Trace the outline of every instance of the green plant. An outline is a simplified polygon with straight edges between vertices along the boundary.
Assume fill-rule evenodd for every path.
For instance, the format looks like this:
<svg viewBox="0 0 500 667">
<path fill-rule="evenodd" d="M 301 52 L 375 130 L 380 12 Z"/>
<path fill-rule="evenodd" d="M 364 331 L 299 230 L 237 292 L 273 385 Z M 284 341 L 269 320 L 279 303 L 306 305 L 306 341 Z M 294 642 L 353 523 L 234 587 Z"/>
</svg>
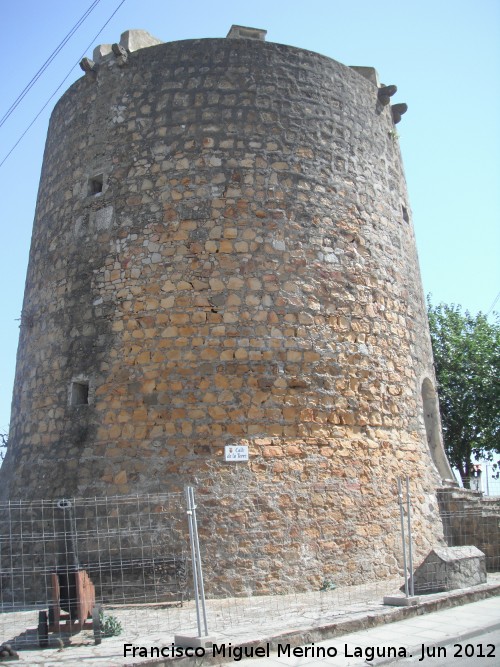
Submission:
<svg viewBox="0 0 500 667">
<path fill-rule="evenodd" d="M 122 625 L 115 616 L 111 615 L 105 615 L 102 609 L 99 613 L 99 616 L 101 628 L 101 632 L 103 637 L 109 637 L 116 636 L 120 635 L 123 631 Z"/>
<path fill-rule="evenodd" d="M 324 579 L 320 588 L 320 591 L 324 591 L 335 590 L 337 586 L 336 585 L 333 581 L 326 579 Z"/>
<path fill-rule="evenodd" d="M 399 135 L 395 128 L 393 128 L 388 133 L 390 138 L 395 142 L 399 137 Z"/>
</svg>

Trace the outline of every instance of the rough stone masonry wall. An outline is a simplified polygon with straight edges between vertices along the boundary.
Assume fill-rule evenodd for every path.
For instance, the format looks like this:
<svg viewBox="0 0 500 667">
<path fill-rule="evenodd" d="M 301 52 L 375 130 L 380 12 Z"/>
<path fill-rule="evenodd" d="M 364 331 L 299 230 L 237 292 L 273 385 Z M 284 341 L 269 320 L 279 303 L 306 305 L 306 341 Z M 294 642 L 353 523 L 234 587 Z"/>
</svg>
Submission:
<svg viewBox="0 0 500 667">
<path fill-rule="evenodd" d="M 326 570 L 345 582 L 395 573 L 399 556 L 395 478 L 409 474 L 414 495 L 417 555 L 439 542 L 441 529 L 434 492 L 440 481 L 427 446 L 420 391 L 424 377 L 435 383 L 416 250 L 399 150 L 389 108 L 379 105 L 376 86 L 353 70 L 318 54 L 281 45 L 242 39 L 210 39 L 162 44 L 130 54 L 125 66 L 112 57 L 74 84 L 58 103 L 51 119 L 40 186 L 25 295 L 8 456 L 0 474 L 3 497 L 50 497 L 174 490 L 193 482 L 212 509 L 204 535 L 208 574 L 220 590 L 266 590 L 285 578 L 292 587 L 316 586 Z M 257 563 L 224 582 L 218 574 L 240 557 L 224 551 L 217 536 L 245 535 L 245 526 L 232 515 L 234 488 L 264 500 L 271 496 L 300 527 L 300 534 L 287 553 L 270 553 L 277 527 L 271 515 L 246 507 L 246 524 L 261 522 L 260 545 L 276 565 L 272 573 Z M 334 560 L 328 548 L 307 559 L 322 524 L 297 490 L 338 479 L 337 493 L 319 492 L 327 516 L 336 511 L 331 543 L 341 550 Z M 249 445 L 249 463 L 223 463 L 223 445 L 235 443 Z M 88 404 L 71 405 L 71 383 L 89 384 Z M 342 534 L 354 524 L 357 539 L 343 543 Z"/>
</svg>

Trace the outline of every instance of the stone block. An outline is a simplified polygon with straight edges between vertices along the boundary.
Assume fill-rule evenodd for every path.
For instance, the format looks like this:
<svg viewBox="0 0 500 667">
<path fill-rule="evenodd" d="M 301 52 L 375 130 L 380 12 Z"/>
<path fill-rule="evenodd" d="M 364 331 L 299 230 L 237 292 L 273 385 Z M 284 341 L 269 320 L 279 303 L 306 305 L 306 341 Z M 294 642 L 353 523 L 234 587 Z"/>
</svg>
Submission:
<svg viewBox="0 0 500 667">
<path fill-rule="evenodd" d="M 362 76 L 378 87 L 379 85 L 379 80 L 378 73 L 376 69 L 372 67 L 362 66 L 351 66 L 351 69 L 355 71 Z"/>
<path fill-rule="evenodd" d="M 460 546 L 458 547 L 445 547 L 433 549 L 415 571 L 414 576 L 414 589 L 416 594 L 434 593 L 469 587 L 486 583 L 486 575 L 485 554 L 474 546 Z"/>
<path fill-rule="evenodd" d="M 111 228 L 113 223 L 113 206 L 107 206 L 96 211 L 91 213 L 91 225 L 98 231 L 103 231 Z"/>
<path fill-rule="evenodd" d="M 241 26 L 237 25 L 232 25 L 227 35 L 227 38 L 232 39 L 252 39 L 261 41 L 265 41 L 265 39 L 267 32 L 266 30 L 250 27 Z"/>
<path fill-rule="evenodd" d="M 161 40 L 153 36 L 147 31 L 139 29 L 134 29 L 132 30 L 128 30 L 122 33 L 120 39 L 120 45 L 130 52 L 133 52 L 145 48 L 163 43 Z"/>
<path fill-rule="evenodd" d="M 112 44 L 102 44 L 95 47 L 93 51 L 93 56 L 92 58 L 95 63 L 99 63 L 101 61 L 107 56 L 109 56 L 112 52 Z"/>
<path fill-rule="evenodd" d="M 201 636 L 203 637 L 192 635 L 175 635 L 174 640 L 174 644 L 181 647 L 188 648 L 211 648 L 214 642 L 213 637 L 209 636 Z"/>
<path fill-rule="evenodd" d="M 415 606 L 420 604 L 420 598 L 417 596 L 404 597 L 399 595 L 397 596 L 385 596 L 383 602 L 384 600 L 384 605 L 391 606 Z"/>
</svg>

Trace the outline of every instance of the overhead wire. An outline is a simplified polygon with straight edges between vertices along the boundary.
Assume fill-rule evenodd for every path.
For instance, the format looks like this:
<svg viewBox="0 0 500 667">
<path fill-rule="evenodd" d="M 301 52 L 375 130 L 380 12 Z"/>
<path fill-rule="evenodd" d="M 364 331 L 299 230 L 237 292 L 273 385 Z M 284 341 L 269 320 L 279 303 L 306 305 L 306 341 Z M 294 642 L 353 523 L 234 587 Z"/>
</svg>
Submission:
<svg viewBox="0 0 500 667">
<path fill-rule="evenodd" d="M 71 29 L 44 63 L 16 99 L 4 115 L 0 120 L 0 127 L 4 126 L 3 125 L 27 94 L 42 75 L 51 63 L 92 12 L 101 0 L 94 0 L 94 1 L 78 21 Z"/>
<path fill-rule="evenodd" d="M 493 310 L 496 304 L 500 297 L 500 291 L 495 298 L 487 313 L 486 314 L 488 317 Z"/>
<path fill-rule="evenodd" d="M 73 70 L 79 63 L 86 53 L 91 47 L 95 41 L 119 10 L 126 0 L 121 0 L 116 8 L 94 37 L 78 60 L 71 68 L 59 85 L 45 103 L 37 114 L 2 160 L 0 163 L 0 169 L 28 132 L 56 94 L 64 84 L 71 74 Z"/>
</svg>

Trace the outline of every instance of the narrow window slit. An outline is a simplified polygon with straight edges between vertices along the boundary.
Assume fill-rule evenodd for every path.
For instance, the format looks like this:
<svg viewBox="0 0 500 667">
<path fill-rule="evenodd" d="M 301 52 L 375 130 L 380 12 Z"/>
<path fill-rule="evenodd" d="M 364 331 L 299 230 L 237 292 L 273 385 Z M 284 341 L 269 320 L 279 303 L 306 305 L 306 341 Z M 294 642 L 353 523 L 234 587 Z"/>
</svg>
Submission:
<svg viewBox="0 0 500 667">
<path fill-rule="evenodd" d="M 99 174 L 94 176 L 89 179 L 89 195 L 94 195 L 99 194 L 103 192 L 103 174 Z"/>
<path fill-rule="evenodd" d="M 89 405 L 89 382 L 78 381 L 80 382 L 73 382 L 71 386 L 71 395 L 70 400 L 72 406 L 83 405 Z"/>
</svg>

